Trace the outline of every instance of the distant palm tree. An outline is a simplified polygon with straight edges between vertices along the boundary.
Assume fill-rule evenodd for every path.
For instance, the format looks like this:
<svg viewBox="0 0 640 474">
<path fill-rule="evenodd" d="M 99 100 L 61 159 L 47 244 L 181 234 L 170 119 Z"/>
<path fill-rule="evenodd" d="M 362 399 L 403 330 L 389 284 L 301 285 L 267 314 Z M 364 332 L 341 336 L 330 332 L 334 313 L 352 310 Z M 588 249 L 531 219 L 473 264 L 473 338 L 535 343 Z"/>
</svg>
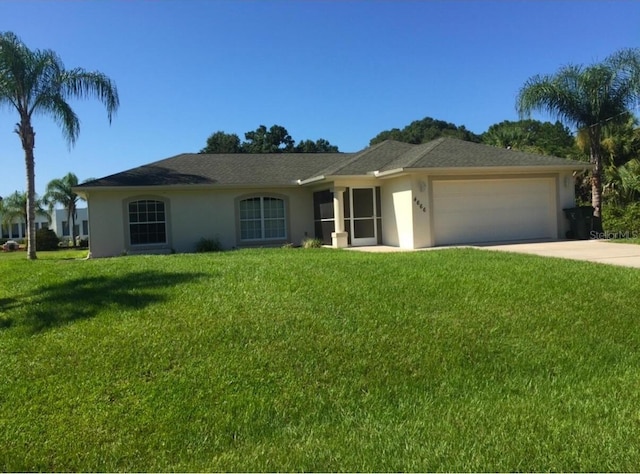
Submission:
<svg viewBox="0 0 640 474">
<path fill-rule="evenodd" d="M 28 243 L 27 258 L 36 259 L 35 230 L 35 163 L 34 159 L 35 133 L 32 127 L 31 118 L 34 113 L 51 116 L 61 128 L 64 136 L 70 145 L 74 144 L 79 134 L 79 120 L 68 102 L 70 98 L 82 99 L 95 97 L 106 106 L 109 122 L 120 104 L 116 87 L 107 76 L 99 72 L 90 72 L 80 68 L 66 70 L 58 55 L 50 50 L 31 50 L 14 34 L 10 32 L 0 33 L 0 105 L 7 105 L 18 111 L 19 119 L 15 131 L 19 135 L 24 152 L 27 175 L 27 197 L 28 201 L 27 226 Z"/>
<path fill-rule="evenodd" d="M 77 215 L 77 204 L 80 198 L 72 189 L 79 184 L 77 176 L 70 172 L 62 178 L 52 180 L 47 184 L 46 191 L 43 197 L 43 203 L 49 206 L 49 212 L 52 216 L 56 204 L 61 205 L 67 212 L 67 221 L 70 226 L 70 233 L 72 238 L 73 246 L 76 246 L 75 222 Z"/>
<path fill-rule="evenodd" d="M 0 203 L 1 205 L 0 210 L 2 214 L 2 225 L 10 226 L 13 223 L 27 223 L 28 212 L 27 197 L 27 193 L 16 191 L 10 195 L 5 197 Z M 43 209 L 43 201 L 35 196 L 35 203 L 34 215 L 46 216 L 49 221 L 51 216 Z"/>
<path fill-rule="evenodd" d="M 520 90 L 517 99 L 517 109 L 522 117 L 528 116 L 535 110 L 546 112 L 556 117 L 567 125 L 585 131 L 588 137 L 590 161 L 594 166 L 591 179 L 592 195 L 592 206 L 594 210 L 594 230 L 601 231 L 603 226 L 601 221 L 603 162 L 602 135 L 605 124 L 626 123 L 631 115 L 630 107 L 636 104 L 640 96 L 640 49 L 624 49 L 610 56 L 600 63 L 587 67 L 572 65 L 565 66 L 553 75 L 535 76 L 529 79 Z"/>
</svg>

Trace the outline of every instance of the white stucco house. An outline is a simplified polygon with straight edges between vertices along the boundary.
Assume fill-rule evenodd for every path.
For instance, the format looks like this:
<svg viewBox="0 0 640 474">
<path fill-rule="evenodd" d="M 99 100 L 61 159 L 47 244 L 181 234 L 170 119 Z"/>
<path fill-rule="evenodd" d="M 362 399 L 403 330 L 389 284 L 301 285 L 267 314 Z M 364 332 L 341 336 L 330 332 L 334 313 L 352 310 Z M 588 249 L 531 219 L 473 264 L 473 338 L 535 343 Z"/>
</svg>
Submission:
<svg viewBox="0 0 640 474">
<path fill-rule="evenodd" d="M 82 184 L 74 189 L 87 200 L 91 232 L 90 251 L 93 257 L 116 256 L 124 253 L 191 252 L 201 238 L 217 238 L 224 248 L 300 243 L 306 238 L 315 237 L 334 247 L 384 245 L 410 249 L 456 244 L 564 238 L 569 225 L 561 209 L 574 206 L 574 173 L 591 168 L 588 163 L 497 148 L 450 138 L 441 138 L 421 145 L 387 141 L 354 153 L 316 154 L 182 154 Z"/>
<path fill-rule="evenodd" d="M 54 209 L 52 213 L 48 216 L 36 215 L 36 220 L 35 225 L 37 230 L 41 228 L 51 228 L 61 240 L 68 240 L 72 238 L 70 224 L 66 210 L 62 209 Z M 11 239 L 20 240 L 26 238 L 26 222 L 22 219 L 16 218 L 9 224 L 1 224 L 0 229 L 2 239 Z M 75 227 L 75 235 L 83 239 L 88 238 L 89 234 L 88 217 L 88 208 L 78 208 L 76 212 Z"/>
<path fill-rule="evenodd" d="M 56 233 L 59 238 L 64 239 L 72 239 L 71 226 L 71 222 L 65 209 L 55 209 L 52 215 L 51 224 L 50 228 Z M 88 210 L 87 208 L 77 208 L 75 218 L 75 231 L 73 235 L 85 239 L 89 237 Z"/>
</svg>

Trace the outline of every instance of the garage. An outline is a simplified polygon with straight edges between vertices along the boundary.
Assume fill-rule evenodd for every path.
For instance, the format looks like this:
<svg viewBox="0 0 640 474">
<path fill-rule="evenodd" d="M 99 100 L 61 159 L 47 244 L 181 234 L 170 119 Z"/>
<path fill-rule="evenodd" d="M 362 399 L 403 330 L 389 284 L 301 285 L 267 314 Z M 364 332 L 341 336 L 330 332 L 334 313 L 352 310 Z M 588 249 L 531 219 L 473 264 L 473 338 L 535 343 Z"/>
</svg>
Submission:
<svg viewBox="0 0 640 474">
<path fill-rule="evenodd" d="M 556 200 L 556 178 L 543 178 L 477 179 L 454 180 L 432 180 L 433 200 L 433 239 L 435 245 L 441 245 L 546 239 L 556 239 L 558 234 L 557 227 Z"/>
</svg>

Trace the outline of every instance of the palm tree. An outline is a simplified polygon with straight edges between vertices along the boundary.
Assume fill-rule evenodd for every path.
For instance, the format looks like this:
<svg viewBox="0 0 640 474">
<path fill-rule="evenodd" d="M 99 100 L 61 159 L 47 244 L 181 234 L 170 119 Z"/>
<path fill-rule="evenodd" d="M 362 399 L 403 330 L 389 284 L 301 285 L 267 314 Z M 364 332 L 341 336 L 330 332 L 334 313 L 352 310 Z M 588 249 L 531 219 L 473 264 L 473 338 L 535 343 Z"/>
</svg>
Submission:
<svg viewBox="0 0 640 474">
<path fill-rule="evenodd" d="M 99 72 L 90 72 L 80 68 L 66 70 L 58 55 L 50 50 L 30 50 L 13 32 L 0 33 L 0 105 L 7 105 L 19 112 L 19 120 L 14 131 L 19 135 L 24 152 L 27 178 L 27 195 L 28 199 L 27 228 L 28 241 L 27 258 L 36 259 L 35 230 L 35 188 L 34 157 L 35 135 L 31 121 L 33 114 L 49 115 L 61 128 L 64 136 L 70 146 L 76 143 L 79 133 L 79 120 L 67 101 L 71 98 L 96 98 L 106 106 L 109 122 L 120 104 L 115 84 L 105 75 Z"/>
<path fill-rule="evenodd" d="M 17 221 L 19 223 L 27 223 L 28 213 L 28 200 L 27 193 L 15 191 L 15 192 L 1 200 L 2 224 L 8 226 Z M 50 215 L 42 208 L 43 201 L 34 196 L 34 216 L 37 215 L 46 216 L 50 221 Z"/>
<path fill-rule="evenodd" d="M 609 127 L 604 130 L 602 145 L 608 159 L 608 163 L 615 166 L 619 166 L 636 157 L 640 157 L 640 131 L 638 119 L 633 115 L 628 121 L 620 126 L 614 127 Z"/>
<path fill-rule="evenodd" d="M 603 195 L 619 206 L 624 206 L 630 203 L 640 200 L 640 159 L 634 158 L 617 167 L 612 165 L 605 169 L 606 183 L 603 188 Z"/>
<path fill-rule="evenodd" d="M 632 114 L 630 108 L 635 105 L 640 97 L 640 48 L 620 50 L 601 62 L 588 67 L 577 65 L 568 65 L 551 75 L 536 76 L 529 78 L 519 92 L 516 107 L 521 117 L 527 117 L 535 110 L 549 113 L 568 125 L 587 135 L 590 160 L 594 166 L 591 179 L 592 197 L 592 206 L 594 210 L 594 230 L 602 231 L 601 213 L 602 197 L 603 158 L 602 138 L 604 125 L 626 123 Z"/>
<path fill-rule="evenodd" d="M 75 223 L 77 212 L 77 204 L 80 197 L 72 189 L 79 184 L 77 176 L 70 172 L 62 178 L 52 180 L 47 185 L 45 194 L 43 197 L 43 203 L 49 206 L 49 213 L 52 214 L 56 204 L 60 204 L 67 212 L 67 221 L 70 225 L 71 235 L 74 247 L 76 246 Z"/>
</svg>

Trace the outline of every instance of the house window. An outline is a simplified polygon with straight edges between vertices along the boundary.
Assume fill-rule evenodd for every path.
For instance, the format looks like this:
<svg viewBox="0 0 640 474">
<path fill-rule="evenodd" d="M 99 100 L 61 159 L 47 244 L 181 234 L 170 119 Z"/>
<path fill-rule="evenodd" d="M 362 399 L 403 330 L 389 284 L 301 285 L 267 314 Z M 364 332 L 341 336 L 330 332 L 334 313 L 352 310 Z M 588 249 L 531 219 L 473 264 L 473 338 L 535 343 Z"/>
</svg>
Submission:
<svg viewBox="0 0 640 474">
<path fill-rule="evenodd" d="M 62 235 L 65 236 L 69 236 L 70 234 L 69 222 L 67 221 L 62 221 Z"/>
<path fill-rule="evenodd" d="M 87 235 L 89 234 L 88 227 L 88 221 L 86 220 L 82 220 L 82 235 L 86 236 Z"/>
<path fill-rule="evenodd" d="M 155 200 L 139 200 L 128 203 L 129 226 L 130 240 L 131 245 L 158 244 L 162 244 L 167 243 L 165 206 L 164 202 Z"/>
<path fill-rule="evenodd" d="M 15 223 L 11 224 L 11 237 L 14 238 L 19 238 L 20 236 L 20 226 L 18 223 Z"/>
<path fill-rule="evenodd" d="M 286 240 L 286 226 L 285 203 L 283 199 L 273 197 L 261 196 L 240 200 L 239 205 L 240 235 L 240 241 L 275 240 Z"/>
</svg>

